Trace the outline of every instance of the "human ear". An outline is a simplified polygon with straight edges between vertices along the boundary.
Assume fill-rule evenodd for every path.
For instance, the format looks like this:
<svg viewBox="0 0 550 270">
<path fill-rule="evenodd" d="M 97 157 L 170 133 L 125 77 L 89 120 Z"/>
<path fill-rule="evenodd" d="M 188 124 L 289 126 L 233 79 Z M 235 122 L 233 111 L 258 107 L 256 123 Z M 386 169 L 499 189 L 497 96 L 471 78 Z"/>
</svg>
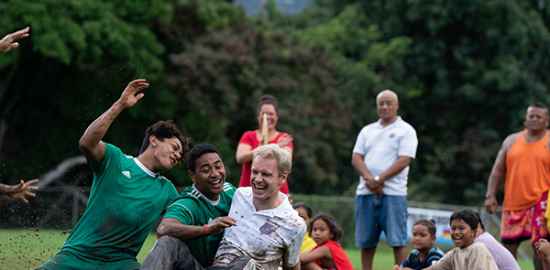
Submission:
<svg viewBox="0 0 550 270">
<path fill-rule="evenodd" d="M 190 170 L 188 170 L 188 173 L 191 178 L 192 178 L 194 184 L 196 181 L 196 177 L 195 173 L 194 173 Z"/>
</svg>

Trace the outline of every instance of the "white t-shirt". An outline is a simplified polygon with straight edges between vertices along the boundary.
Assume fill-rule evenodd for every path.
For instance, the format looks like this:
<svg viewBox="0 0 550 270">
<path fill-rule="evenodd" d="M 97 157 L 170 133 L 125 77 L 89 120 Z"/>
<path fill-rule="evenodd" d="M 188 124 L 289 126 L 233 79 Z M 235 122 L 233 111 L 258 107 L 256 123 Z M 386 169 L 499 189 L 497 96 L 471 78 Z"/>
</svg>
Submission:
<svg viewBox="0 0 550 270">
<path fill-rule="evenodd" d="M 253 203 L 253 192 L 251 187 L 244 187 L 238 188 L 234 195 L 229 216 L 237 220 L 236 225 L 229 228 L 225 229 L 223 238 L 217 251 L 213 266 L 226 266 L 237 257 L 241 255 L 248 255 L 256 261 L 256 268 L 262 270 L 278 269 L 281 258 L 287 253 L 286 266 L 292 267 L 299 263 L 299 255 L 303 239 L 306 233 L 307 228 L 304 221 L 293 208 L 284 194 L 279 191 L 279 196 L 283 201 L 277 208 L 267 210 L 257 211 Z"/>
<path fill-rule="evenodd" d="M 398 156 L 407 156 L 415 159 L 418 141 L 415 129 L 409 124 L 404 121 L 398 116 L 395 122 L 383 128 L 380 120 L 364 127 L 359 134 L 352 153 L 364 154 L 364 161 L 369 172 L 374 176 L 381 174 L 389 168 L 398 158 Z M 383 190 L 386 195 L 407 196 L 407 182 L 409 165 L 399 173 L 393 177 L 384 181 L 385 186 Z M 364 179 L 360 176 L 360 181 L 356 191 L 357 195 L 369 195 L 373 193 L 366 187 Z"/>
</svg>

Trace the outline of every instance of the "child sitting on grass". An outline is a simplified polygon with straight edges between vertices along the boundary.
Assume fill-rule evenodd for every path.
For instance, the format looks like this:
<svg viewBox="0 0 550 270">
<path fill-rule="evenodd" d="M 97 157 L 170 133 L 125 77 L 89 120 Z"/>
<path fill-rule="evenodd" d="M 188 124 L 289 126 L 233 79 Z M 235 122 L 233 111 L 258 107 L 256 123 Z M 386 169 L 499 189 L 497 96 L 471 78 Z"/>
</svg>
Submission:
<svg viewBox="0 0 550 270">
<path fill-rule="evenodd" d="M 393 270 L 402 270 L 423 269 L 432 265 L 432 262 L 440 260 L 444 254 L 442 250 L 434 246 L 436 238 L 436 228 L 434 220 L 429 220 L 423 219 L 415 222 L 413 226 L 411 244 L 415 249 L 411 251 L 410 255 L 401 266 L 397 265 L 394 266 Z"/>
<path fill-rule="evenodd" d="M 293 205 L 293 208 L 297 211 L 299 216 L 303 218 L 307 226 L 307 232 L 304 238 L 300 252 L 301 253 L 309 251 L 315 247 L 317 245 L 309 235 L 309 234 L 311 227 L 310 220 L 312 216 L 312 211 L 310 207 L 306 204 L 302 202 L 300 202 Z"/>
<path fill-rule="evenodd" d="M 311 220 L 311 229 L 309 233 L 317 244 L 317 246 L 310 251 L 300 254 L 301 269 L 306 270 L 336 269 L 343 270 L 354 269 L 349 259 L 341 246 L 337 243 L 341 237 L 342 232 L 339 228 L 334 218 L 328 214 L 319 214 Z"/>
<path fill-rule="evenodd" d="M 444 255 L 439 261 L 433 262 L 432 266 L 424 269 L 433 270 L 462 270 L 466 269 L 471 270 L 498 270 L 497 266 L 491 254 L 484 243 L 474 242 L 477 230 L 477 226 L 479 221 L 477 214 L 471 210 L 466 209 L 457 211 L 452 214 L 450 219 L 451 231 L 451 237 L 456 247 Z"/>
</svg>

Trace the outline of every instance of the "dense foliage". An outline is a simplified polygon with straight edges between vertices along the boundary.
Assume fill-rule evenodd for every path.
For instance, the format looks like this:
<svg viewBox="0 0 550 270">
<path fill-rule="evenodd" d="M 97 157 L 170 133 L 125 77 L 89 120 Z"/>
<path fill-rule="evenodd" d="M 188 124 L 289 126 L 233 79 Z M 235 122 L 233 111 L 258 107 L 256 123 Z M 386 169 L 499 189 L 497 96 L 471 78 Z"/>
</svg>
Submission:
<svg viewBox="0 0 550 270">
<path fill-rule="evenodd" d="M 152 83 L 144 99 L 117 119 L 105 139 L 122 148 L 126 153 L 136 155 L 146 127 L 160 119 L 173 118 L 194 143 L 211 142 L 222 151 L 231 182 L 238 183 L 240 168 L 235 161 L 236 146 L 243 132 L 257 128 L 255 109 L 258 97 L 265 93 L 276 95 L 280 106 L 279 130 L 293 134 L 295 147 L 294 167 L 290 183 L 290 191 L 330 195 L 353 194 L 358 178 L 350 163 L 353 144 L 361 127 L 377 120 L 374 98 L 383 89 L 396 90 L 400 99 L 400 115 L 416 128 L 420 142 L 417 157 L 411 166 L 409 199 L 475 205 L 482 201 L 487 179 L 499 145 L 507 134 L 521 129 L 526 106 L 533 101 L 549 102 L 546 71 L 550 69 L 550 36 L 548 32 L 548 5 L 545 1 L 497 0 L 467 0 L 451 1 L 399 0 L 385 1 L 317 0 L 313 6 L 294 16 L 281 15 L 272 7 L 261 17 L 247 17 L 241 9 L 229 1 L 213 0 L 159 0 L 115 1 L 95 0 L 63 1 L 55 0 L 34 2 L 11 0 L 0 3 L 1 35 L 30 25 L 33 33 L 16 49 L 0 56 L 0 158 L 2 183 L 37 177 L 65 159 L 80 154 L 76 143 L 87 126 L 116 100 L 129 80 L 141 77 Z M 166 174 L 178 185 L 190 184 L 184 165 Z"/>
</svg>

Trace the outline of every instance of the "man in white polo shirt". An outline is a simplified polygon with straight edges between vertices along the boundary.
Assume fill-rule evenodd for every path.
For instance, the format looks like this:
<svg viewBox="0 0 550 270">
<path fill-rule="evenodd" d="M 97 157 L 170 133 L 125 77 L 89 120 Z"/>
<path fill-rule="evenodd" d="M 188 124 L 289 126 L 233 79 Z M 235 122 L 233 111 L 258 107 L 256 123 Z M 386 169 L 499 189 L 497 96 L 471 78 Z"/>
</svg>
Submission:
<svg viewBox="0 0 550 270">
<path fill-rule="evenodd" d="M 395 264 L 401 264 L 407 258 L 407 235 L 406 228 L 407 206 L 407 180 L 410 162 L 415 158 L 418 141 L 414 128 L 396 115 L 399 105 L 397 96 L 392 90 L 384 90 L 377 95 L 376 101 L 377 111 L 380 118 L 377 122 L 365 126 L 359 134 L 353 150 L 352 165 L 360 176 L 360 181 L 356 193 L 355 208 L 356 230 L 355 235 L 357 247 L 361 249 L 361 256 L 363 269 L 372 269 L 374 255 L 381 231 L 385 232 L 388 245 L 394 248 Z"/>
<path fill-rule="evenodd" d="M 270 144 L 259 147 L 254 150 L 251 177 L 251 187 L 239 188 L 234 195 L 229 216 L 236 220 L 236 225 L 225 229 L 224 234 L 216 255 L 213 267 L 225 267 L 238 256 L 249 255 L 256 263 L 256 269 L 265 270 L 278 269 L 281 259 L 283 269 L 300 269 L 299 256 L 301 245 L 307 229 L 304 221 L 292 207 L 288 200 L 287 196 L 279 191 L 280 187 L 284 184 L 291 170 L 292 159 L 289 152 L 275 144 Z"/>
</svg>

